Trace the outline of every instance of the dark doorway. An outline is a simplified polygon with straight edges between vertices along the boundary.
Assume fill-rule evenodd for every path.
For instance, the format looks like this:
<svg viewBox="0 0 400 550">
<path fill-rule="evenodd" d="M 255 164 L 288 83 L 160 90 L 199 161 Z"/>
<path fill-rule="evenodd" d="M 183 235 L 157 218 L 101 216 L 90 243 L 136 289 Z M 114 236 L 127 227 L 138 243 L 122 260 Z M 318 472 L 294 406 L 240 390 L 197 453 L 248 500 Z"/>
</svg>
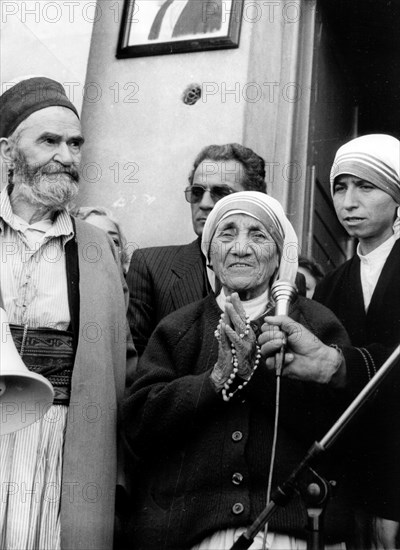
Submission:
<svg viewBox="0 0 400 550">
<path fill-rule="evenodd" d="M 311 174 L 307 191 L 311 205 L 308 223 L 303 235 L 303 252 L 316 258 L 328 271 L 336 267 L 353 254 L 355 243 L 349 240 L 346 233 L 337 221 L 331 199 L 329 185 L 329 174 L 336 150 L 344 143 L 355 136 L 370 133 L 386 133 L 400 138 L 400 12 L 400 2 L 368 0 L 319 0 L 317 14 L 315 48 L 314 52 L 313 87 L 310 121 L 308 166 Z"/>
</svg>

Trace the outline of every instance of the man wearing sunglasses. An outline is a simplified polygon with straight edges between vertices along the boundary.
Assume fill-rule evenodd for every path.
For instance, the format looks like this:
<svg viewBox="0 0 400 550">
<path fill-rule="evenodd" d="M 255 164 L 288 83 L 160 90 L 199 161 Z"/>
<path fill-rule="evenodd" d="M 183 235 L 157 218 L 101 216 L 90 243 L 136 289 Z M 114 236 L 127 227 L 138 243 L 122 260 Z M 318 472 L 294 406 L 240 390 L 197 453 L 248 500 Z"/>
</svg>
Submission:
<svg viewBox="0 0 400 550">
<path fill-rule="evenodd" d="M 206 219 L 218 200 L 231 193 L 246 190 L 254 190 L 266 193 L 265 170 L 264 160 L 251 149 L 238 144 L 234 143 L 223 145 L 211 145 L 204 148 L 195 159 L 189 178 L 189 185 L 185 190 L 185 196 L 191 207 L 193 228 L 197 236 L 196 240 L 186 245 L 155 247 L 139 249 L 133 253 L 127 277 L 127 282 L 130 293 L 130 302 L 128 316 L 132 336 L 139 356 L 144 352 L 149 338 L 156 326 L 165 316 L 179 308 L 205 297 L 210 290 L 206 272 L 206 266 L 200 248 L 200 240 Z"/>
</svg>

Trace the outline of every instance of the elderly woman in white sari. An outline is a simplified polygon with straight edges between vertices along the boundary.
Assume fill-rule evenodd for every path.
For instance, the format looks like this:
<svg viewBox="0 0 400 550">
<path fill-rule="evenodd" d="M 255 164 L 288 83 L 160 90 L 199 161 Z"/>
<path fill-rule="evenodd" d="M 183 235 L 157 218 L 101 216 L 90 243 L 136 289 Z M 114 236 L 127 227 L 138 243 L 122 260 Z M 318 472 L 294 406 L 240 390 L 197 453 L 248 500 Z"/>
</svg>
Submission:
<svg viewBox="0 0 400 550">
<path fill-rule="evenodd" d="M 219 201 L 207 219 L 202 237 L 202 248 L 207 260 L 211 285 L 221 290 L 170 315 L 158 325 L 138 366 L 137 378 L 129 390 L 124 406 L 126 439 L 137 464 L 134 474 L 135 499 L 129 530 L 130 541 L 136 550 L 161 548 L 165 550 L 194 549 L 228 549 L 261 512 L 267 502 L 275 411 L 276 375 L 265 367 L 257 342 L 264 316 L 275 309 L 270 290 L 274 280 L 283 279 L 293 283 L 297 269 L 297 237 L 280 204 L 265 194 L 250 191 L 235 193 Z M 283 481 L 297 464 L 313 441 L 324 434 L 338 413 L 338 395 L 321 384 L 282 379 L 280 396 L 281 406 L 273 485 Z M 251 548 L 289 549 L 306 547 L 306 509 L 301 499 L 297 497 L 271 518 L 267 535 L 260 533 Z M 347 334 L 334 315 L 323 306 L 299 296 L 290 309 L 290 316 L 303 324 L 327 345 L 348 343 Z M 353 529 L 351 515 L 343 504 L 340 478 L 336 477 L 338 489 L 327 508 L 325 536 L 327 543 L 339 545 Z M 329 469 L 330 477 L 339 473 Z"/>
</svg>

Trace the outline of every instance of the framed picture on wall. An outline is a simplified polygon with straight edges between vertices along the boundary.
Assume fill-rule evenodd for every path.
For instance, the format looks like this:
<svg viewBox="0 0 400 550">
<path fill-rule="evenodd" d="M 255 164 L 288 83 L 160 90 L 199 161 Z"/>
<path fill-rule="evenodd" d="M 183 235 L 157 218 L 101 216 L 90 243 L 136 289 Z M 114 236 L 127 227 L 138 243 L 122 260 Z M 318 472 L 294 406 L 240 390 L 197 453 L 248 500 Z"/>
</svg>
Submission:
<svg viewBox="0 0 400 550">
<path fill-rule="evenodd" d="M 230 48 L 238 48 L 244 0 L 125 0 L 124 8 L 117 51 L 117 58 L 126 58 Z"/>
</svg>

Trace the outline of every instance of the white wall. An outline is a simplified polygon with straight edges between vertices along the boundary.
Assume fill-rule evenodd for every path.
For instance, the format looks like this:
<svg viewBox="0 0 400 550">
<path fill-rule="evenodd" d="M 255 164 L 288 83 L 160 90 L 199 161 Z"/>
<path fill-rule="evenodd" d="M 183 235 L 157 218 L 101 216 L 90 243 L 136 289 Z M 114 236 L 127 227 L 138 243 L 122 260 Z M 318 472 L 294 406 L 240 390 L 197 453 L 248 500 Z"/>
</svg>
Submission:
<svg viewBox="0 0 400 550">
<path fill-rule="evenodd" d="M 5 90 L 13 80 L 25 76 L 46 76 L 64 83 L 77 108 L 81 109 L 89 50 L 93 23 L 96 17 L 96 2 L 92 0 L 33 0 L 2 0 L 1 5 L 1 93 Z"/>
<path fill-rule="evenodd" d="M 0 4 L 0 27 L 1 32 L 0 53 L 1 74 L 0 93 L 4 92 L 14 82 L 28 76 L 46 76 L 63 83 L 70 98 L 80 112 L 83 101 L 86 73 L 93 23 L 96 18 L 96 2 L 91 0 L 18 0 L 2 0 Z M 7 179 L 6 170 L 1 165 L 1 187 L 5 186 Z"/>
<path fill-rule="evenodd" d="M 194 237 L 190 216 L 190 206 L 185 201 L 183 193 L 192 162 L 202 147 L 212 143 L 243 142 L 245 102 L 233 94 L 223 96 L 223 86 L 234 90 L 236 83 L 246 84 L 252 24 L 243 22 L 239 49 L 156 56 L 119 60 L 115 58 L 120 21 L 115 20 L 115 9 L 103 9 L 103 17 L 95 23 L 88 66 L 87 84 L 94 83 L 92 90 L 99 89 L 98 101 L 86 102 L 83 109 L 83 124 L 87 142 L 84 154 L 86 177 L 81 196 L 82 204 L 100 204 L 110 206 L 120 220 L 129 240 L 141 246 L 190 242 Z M 191 107 L 182 102 L 182 92 L 190 83 L 198 83 L 212 92 Z M 137 171 L 133 176 L 136 182 L 123 182 L 136 167 Z M 130 99 L 136 102 L 129 102 L 129 95 L 136 92 Z M 114 176 L 119 167 L 119 178 Z M 119 96 L 114 95 L 118 88 Z"/>
<path fill-rule="evenodd" d="M 109 3 L 99 0 L 103 15 L 94 25 L 87 75 L 87 86 L 100 93 L 91 102 L 86 101 L 83 108 L 83 125 L 87 140 L 84 155 L 84 183 L 80 197 L 83 205 L 108 205 L 121 222 L 129 241 L 139 246 L 147 246 L 190 242 L 194 237 L 190 216 L 190 206 L 185 202 L 183 192 L 193 160 L 203 146 L 213 143 L 239 142 L 252 148 L 266 160 L 268 168 L 276 167 L 273 179 L 268 182 L 268 191 L 280 200 L 293 218 L 297 231 L 301 234 L 304 205 L 303 191 L 305 183 L 308 122 L 315 0 L 283 0 L 279 3 L 245 0 L 239 49 L 116 59 L 118 36 L 123 4 L 122 0 Z M 191 83 L 201 84 L 204 97 L 193 106 L 183 105 L 182 97 L 183 90 Z M 291 176 L 290 164 L 294 162 L 302 168 L 301 178 Z M 295 85 L 301 87 L 300 99 L 293 101 L 289 96 Z M 307 68 L 302 61 L 302 57 L 307 58 Z"/>
<path fill-rule="evenodd" d="M 3 28 L 2 46 L 2 78 L 7 82 L 23 74 L 43 74 L 63 82 L 77 107 L 82 104 L 82 121 L 86 142 L 83 155 L 82 180 L 79 205 L 107 205 L 120 221 L 129 241 L 139 246 L 190 242 L 194 237 L 190 216 L 190 206 L 185 202 L 183 193 L 194 157 L 206 145 L 213 143 L 239 142 L 251 147 L 265 158 L 268 167 L 274 166 L 274 179 L 270 181 L 271 171 L 267 175 L 269 190 L 295 216 L 304 209 L 302 202 L 289 197 L 289 186 L 300 190 L 304 184 L 281 176 L 291 160 L 303 162 L 295 150 L 307 143 L 307 124 L 300 124 L 302 135 L 293 136 L 296 112 L 306 110 L 303 105 L 288 100 L 284 91 L 298 80 L 299 42 L 301 38 L 301 20 L 316 0 L 283 0 L 279 3 L 245 0 L 239 48 L 202 52 L 123 59 L 115 58 L 124 2 L 120 0 L 33 0 L 22 1 L 4 0 L 1 4 Z M 204 95 L 195 105 L 187 106 L 182 101 L 183 90 L 191 83 L 200 84 Z M 302 94 L 302 103 L 308 104 L 308 92 Z M 301 12 L 295 7 L 305 5 L 306 11 Z"/>
</svg>

